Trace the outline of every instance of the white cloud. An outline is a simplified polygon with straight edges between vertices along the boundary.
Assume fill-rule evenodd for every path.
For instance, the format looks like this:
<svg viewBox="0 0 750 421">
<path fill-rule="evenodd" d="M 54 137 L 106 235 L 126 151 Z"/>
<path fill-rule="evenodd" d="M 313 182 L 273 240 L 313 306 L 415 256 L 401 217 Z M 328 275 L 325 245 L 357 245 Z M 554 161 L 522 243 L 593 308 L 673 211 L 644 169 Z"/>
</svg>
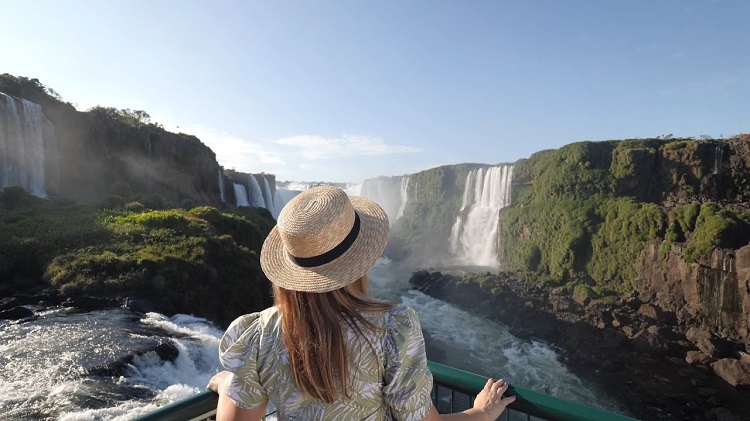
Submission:
<svg viewBox="0 0 750 421">
<path fill-rule="evenodd" d="M 238 136 L 225 133 L 221 133 L 204 127 L 197 127 L 189 129 L 176 128 L 176 131 L 180 131 L 197 136 L 205 144 L 215 152 L 217 157 L 217 161 L 225 168 L 232 168 L 246 172 L 254 172 L 267 171 L 266 168 L 273 166 L 284 166 L 286 163 L 280 154 L 267 148 L 264 145 L 246 140 Z"/>
<path fill-rule="evenodd" d="M 282 145 L 293 146 L 299 148 L 303 158 L 312 160 L 321 159 L 330 159 L 344 157 L 381 155 L 405 153 L 413 153 L 420 152 L 420 149 L 409 146 L 387 144 L 382 139 L 364 136 L 348 135 L 346 134 L 338 138 L 326 138 L 321 136 L 309 135 L 302 135 L 289 137 L 276 140 L 275 143 Z"/>
</svg>

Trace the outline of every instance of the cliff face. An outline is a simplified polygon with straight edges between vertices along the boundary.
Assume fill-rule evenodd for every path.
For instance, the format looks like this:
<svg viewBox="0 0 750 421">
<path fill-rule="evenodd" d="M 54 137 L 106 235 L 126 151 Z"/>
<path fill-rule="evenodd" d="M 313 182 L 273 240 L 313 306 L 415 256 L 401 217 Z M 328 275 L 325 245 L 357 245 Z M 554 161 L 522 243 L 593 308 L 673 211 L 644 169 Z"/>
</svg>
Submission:
<svg viewBox="0 0 750 421">
<path fill-rule="evenodd" d="M 642 262 L 638 262 L 637 267 L 638 276 L 636 288 L 640 293 L 641 298 L 650 301 L 664 309 L 675 313 L 679 324 L 686 326 L 694 325 L 706 328 L 720 336 L 736 342 L 744 343 L 750 348 L 750 244 L 735 250 L 727 249 L 714 249 L 711 255 L 692 263 L 687 261 L 684 256 L 684 245 L 674 245 L 665 257 L 661 255 L 659 244 L 651 243 L 646 248 Z"/>
<path fill-rule="evenodd" d="M 0 108 L 0 121 L 6 121 L 4 131 L 0 136 L 4 159 L 0 161 L 0 186 L 20 185 L 35 195 L 56 197 L 86 202 L 99 202 L 109 196 L 121 196 L 125 199 L 142 195 L 158 195 L 177 204 L 186 199 L 199 203 L 221 203 L 220 168 L 213 152 L 198 139 L 190 135 L 170 133 L 158 126 L 137 121 L 130 124 L 107 115 L 77 112 L 74 107 L 50 95 L 50 91 L 37 81 L 3 74 L 0 78 L 0 88 L 10 96 L 3 96 Z M 39 130 L 44 130 L 43 143 L 39 134 Z M 36 139 L 32 145 L 28 144 L 30 139 Z"/>
<path fill-rule="evenodd" d="M 142 194 L 159 194 L 167 200 L 178 202 L 188 199 L 201 203 L 218 203 L 220 199 L 218 176 L 220 167 L 213 152 L 193 136 L 172 133 L 149 126 L 135 127 L 116 121 L 103 119 L 60 105 L 47 105 L 43 110 L 55 127 L 56 147 L 47 157 L 47 187 L 50 194 L 79 201 L 96 202 L 109 195 Z"/>
</svg>

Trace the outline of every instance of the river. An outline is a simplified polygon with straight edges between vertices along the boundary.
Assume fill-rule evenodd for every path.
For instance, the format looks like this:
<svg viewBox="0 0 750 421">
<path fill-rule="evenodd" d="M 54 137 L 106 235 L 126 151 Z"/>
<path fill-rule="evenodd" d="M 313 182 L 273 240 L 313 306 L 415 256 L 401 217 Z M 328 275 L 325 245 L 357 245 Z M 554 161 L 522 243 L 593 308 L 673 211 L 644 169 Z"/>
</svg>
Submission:
<svg viewBox="0 0 750 421">
<path fill-rule="evenodd" d="M 20 420 L 56 420 L 69 421 L 126 420 L 201 391 L 212 375 L 220 369 L 217 354 L 218 344 L 222 331 L 206 320 L 188 315 L 165 316 L 157 313 L 137 314 L 125 309 L 113 309 L 90 312 L 79 312 L 69 308 L 37 309 L 33 319 L 18 322 L 0 321 L 0 409 L 3 419 Z M 410 271 L 382 258 L 369 273 L 373 295 L 412 306 L 419 314 L 423 329 L 430 333 L 435 345 L 443 350 L 444 357 L 435 361 L 483 375 L 505 379 L 515 385 L 605 409 L 621 412 L 622 408 L 602 392 L 567 370 L 553 348 L 544 343 L 516 338 L 502 325 L 470 314 L 409 288 Z M 137 356 L 120 376 L 92 375 L 92 369 L 107 365 L 137 351 L 152 349 L 159 340 L 171 341 L 180 352 L 175 362 L 165 362 L 152 352 Z"/>
</svg>

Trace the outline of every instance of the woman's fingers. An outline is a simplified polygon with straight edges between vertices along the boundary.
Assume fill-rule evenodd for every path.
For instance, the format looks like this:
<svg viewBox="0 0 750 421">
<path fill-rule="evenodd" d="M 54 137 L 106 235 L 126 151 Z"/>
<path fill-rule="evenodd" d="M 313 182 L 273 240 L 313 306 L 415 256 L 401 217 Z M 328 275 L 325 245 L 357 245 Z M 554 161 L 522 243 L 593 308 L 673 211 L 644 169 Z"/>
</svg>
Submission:
<svg viewBox="0 0 750 421">
<path fill-rule="evenodd" d="M 494 385 L 492 378 L 488 378 L 488 379 L 484 387 L 484 390 L 489 391 L 491 391 L 491 389 Z"/>
</svg>

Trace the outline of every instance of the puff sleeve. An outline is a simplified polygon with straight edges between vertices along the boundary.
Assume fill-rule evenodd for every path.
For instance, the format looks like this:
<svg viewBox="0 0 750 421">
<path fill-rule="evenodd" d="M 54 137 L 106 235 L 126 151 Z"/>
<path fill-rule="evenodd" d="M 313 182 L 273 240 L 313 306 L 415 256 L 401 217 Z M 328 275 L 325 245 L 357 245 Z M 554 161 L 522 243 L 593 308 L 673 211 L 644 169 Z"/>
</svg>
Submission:
<svg viewBox="0 0 750 421">
<path fill-rule="evenodd" d="M 405 421 L 422 420 L 428 413 L 432 407 L 431 394 L 433 383 L 432 375 L 427 366 L 424 341 L 418 317 L 415 311 L 409 307 L 403 306 L 396 306 L 391 310 L 387 324 L 387 330 L 385 340 L 385 350 L 386 358 L 384 382 L 384 397 L 394 416 L 399 420 Z"/>
<path fill-rule="evenodd" d="M 225 389 L 221 391 L 235 401 L 238 407 L 249 409 L 254 408 L 268 400 L 267 393 L 260 382 L 257 364 L 260 345 L 261 329 L 259 321 L 260 313 L 252 313 L 238 318 L 230 325 L 220 341 L 219 350 L 219 359 L 224 368 L 232 373 Z"/>
</svg>

